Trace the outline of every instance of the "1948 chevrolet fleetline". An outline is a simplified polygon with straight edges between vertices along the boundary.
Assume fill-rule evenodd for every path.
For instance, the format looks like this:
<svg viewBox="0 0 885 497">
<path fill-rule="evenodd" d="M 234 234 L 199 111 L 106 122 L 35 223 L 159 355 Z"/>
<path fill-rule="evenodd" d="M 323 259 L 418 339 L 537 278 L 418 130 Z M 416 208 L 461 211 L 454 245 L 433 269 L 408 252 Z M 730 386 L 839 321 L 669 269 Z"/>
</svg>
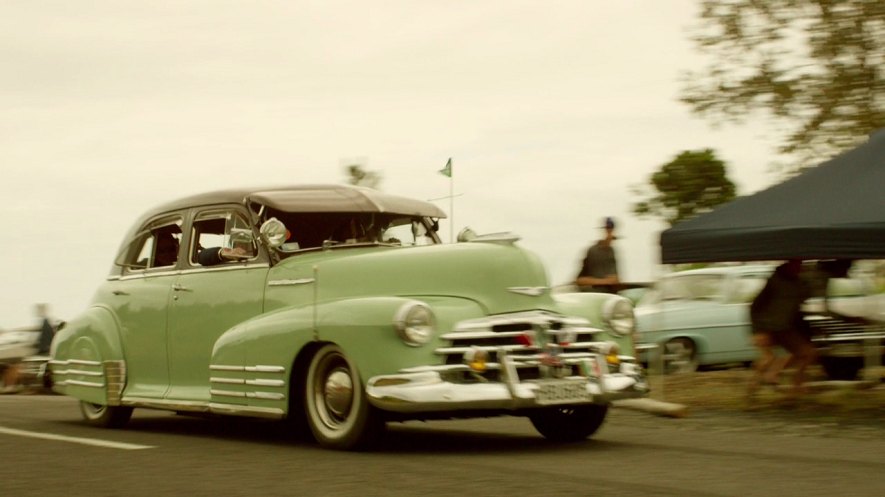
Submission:
<svg viewBox="0 0 885 497">
<path fill-rule="evenodd" d="M 366 447 L 383 435 L 386 422 L 500 415 L 526 416 L 547 439 L 583 440 L 600 427 L 613 400 L 646 395 L 647 387 L 642 370 L 633 357 L 633 306 L 617 295 L 578 293 L 552 294 L 544 268 L 536 256 L 515 244 L 513 235 L 459 236 L 459 244 L 442 244 L 437 234 L 438 220 L 446 216 L 436 205 L 342 184 L 214 191 L 168 203 L 145 214 L 126 236 L 110 273 L 87 309 L 58 332 L 53 343 L 49 370 L 55 391 L 79 399 L 83 416 L 90 423 L 114 428 L 126 424 L 134 408 L 285 419 L 307 429 L 322 446 L 341 449 Z"/>
</svg>

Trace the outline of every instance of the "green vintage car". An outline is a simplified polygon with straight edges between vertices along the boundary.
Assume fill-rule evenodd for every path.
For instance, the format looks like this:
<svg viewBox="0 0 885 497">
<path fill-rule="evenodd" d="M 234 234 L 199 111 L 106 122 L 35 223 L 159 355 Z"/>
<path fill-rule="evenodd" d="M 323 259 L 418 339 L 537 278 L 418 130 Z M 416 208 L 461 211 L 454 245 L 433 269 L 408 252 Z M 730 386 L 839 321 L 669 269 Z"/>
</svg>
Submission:
<svg viewBox="0 0 885 497">
<path fill-rule="evenodd" d="M 111 427 L 124 426 L 135 408 L 282 419 L 307 429 L 322 446 L 343 449 L 364 447 L 379 439 L 387 422 L 499 415 L 527 416 L 545 438 L 576 441 L 592 435 L 604 421 L 611 400 L 643 396 L 648 390 L 641 368 L 633 357 L 633 307 L 626 298 L 600 294 L 551 294 L 544 268 L 536 256 L 514 244 L 517 237 L 507 234 L 459 237 L 462 243 L 442 244 L 437 234 L 438 220 L 446 216 L 436 205 L 344 184 L 214 191 L 168 203 L 145 214 L 126 236 L 110 273 L 88 309 L 58 333 L 53 343 L 49 370 L 55 392 L 79 398 L 83 417 L 92 424 Z"/>
</svg>

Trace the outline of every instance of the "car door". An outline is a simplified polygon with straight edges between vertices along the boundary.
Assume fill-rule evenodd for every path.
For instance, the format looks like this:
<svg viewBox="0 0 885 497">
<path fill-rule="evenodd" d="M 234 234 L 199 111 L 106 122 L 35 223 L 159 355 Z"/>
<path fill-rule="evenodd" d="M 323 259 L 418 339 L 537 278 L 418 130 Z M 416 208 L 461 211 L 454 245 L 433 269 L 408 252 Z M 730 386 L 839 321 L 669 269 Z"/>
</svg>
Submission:
<svg viewBox="0 0 885 497">
<path fill-rule="evenodd" d="M 110 295 L 107 299 L 120 324 L 122 345 L 126 364 L 127 382 L 124 396 L 156 399 L 163 398 L 169 386 L 169 373 L 167 355 L 167 321 L 172 287 L 178 276 L 183 217 L 180 213 L 167 215 L 148 222 L 132 239 L 118 262 L 123 268 L 119 279 L 110 286 Z"/>
<path fill-rule="evenodd" d="M 728 333 L 722 325 L 730 319 L 722 314 L 725 310 L 721 296 L 723 276 L 717 273 L 687 273 L 674 275 L 664 279 L 660 282 L 656 291 L 659 300 L 652 313 L 644 317 L 643 325 L 654 332 L 648 335 L 654 338 L 655 343 L 662 345 L 675 338 L 687 338 L 693 341 L 698 354 L 696 358 L 701 365 L 716 362 L 716 357 L 722 354 L 724 345 L 721 338 Z"/>
<path fill-rule="evenodd" d="M 227 330 L 261 313 L 263 309 L 264 291 L 269 264 L 266 256 L 248 236 L 244 243 L 242 234 L 251 233 L 245 212 L 239 205 L 195 210 L 191 226 L 188 230 L 185 269 L 181 272 L 172 288 L 169 323 L 169 354 L 170 388 L 166 399 L 201 402 L 208 402 L 210 395 L 210 366 L 212 350 L 219 337 Z M 201 266 L 199 254 L 204 249 L 232 248 L 238 243 L 246 254 L 242 260 L 225 262 L 210 266 Z"/>
</svg>

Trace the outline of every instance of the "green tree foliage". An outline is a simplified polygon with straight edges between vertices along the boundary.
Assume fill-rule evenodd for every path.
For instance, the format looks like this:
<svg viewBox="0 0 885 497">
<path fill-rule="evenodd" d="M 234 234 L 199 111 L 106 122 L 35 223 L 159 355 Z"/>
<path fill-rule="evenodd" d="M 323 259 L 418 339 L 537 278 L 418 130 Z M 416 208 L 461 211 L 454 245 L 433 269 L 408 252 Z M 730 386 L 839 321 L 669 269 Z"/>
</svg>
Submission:
<svg viewBox="0 0 885 497">
<path fill-rule="evenodd" d="M 727 202 L 735 198 L 735 184 L 726 177 L 726 163 L 716 158 L 714 150 L 707 149 L 696 151 L 684 151 L 651 175 L 648 185 L 643 185 L 634 188 L 634 194 L 647 197 L 633 205 L 633 212 L 640 217 L 661 217 L 671 226 L 678 222 L 710 210 L 717 205 Z M 649 185 L 654 192 L 649 192 Z"/>
<path fill-rule="evenodd" d="M 382 176 L 380 172 L 368 170 L 363 164 L 350 164 L 344 167 L 347 177 L 347 182 L 352 185 L 370 187 L 368 188 L 378 189 L 382 180 Z"/>
<path fill-rule="evenodd" d="M 742 122 L 756 110 L 766 111 L 786 128 L 778 151 L 794 158 L 799 166 L 811 165 L 866 140 L 871 133 L 885 124 L 885 0 L 701 0 L 700 29 L 693 38 L 698 48 L 710 57 L 711 62 L 703 71 L 685 73 L 681 99 L 699 114 L 716 121 Z"/>
</svg>

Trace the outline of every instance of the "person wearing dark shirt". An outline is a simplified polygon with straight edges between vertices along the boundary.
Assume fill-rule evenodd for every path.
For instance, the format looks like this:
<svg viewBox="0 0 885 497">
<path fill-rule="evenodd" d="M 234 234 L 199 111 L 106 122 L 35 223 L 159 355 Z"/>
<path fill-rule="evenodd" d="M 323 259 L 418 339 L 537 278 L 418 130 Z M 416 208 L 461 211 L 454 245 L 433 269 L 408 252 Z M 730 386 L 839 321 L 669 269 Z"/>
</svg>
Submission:
<svg viewBox="0 0 885 497">
<path fill-rule="evenodd" d="M 760 351 L 760 356 L 754 365 L 754 377 L 750 389 L 751 394 L 762 384 L 777 384 L 779 375 L 782 369 L 789 365 L 794 365 L 796 369 L 793 378 L 793 395 L 801 393 L 804 383 L 806 370 L 815 360 L 816 352 L 809 336 L 803 330 L 802 303 L 811 296 L 811 286 L 801 277 L 802 261 L 798 259 L 792 259 L 777 267 L 750 306 L 750 316 L 754 343 Z M 773 349 L 777 345 L 788 352 L 788 356 L 776 357 Z"/>
<path fill-rule="evenodd" d="M 38 304 L 38 314 L 42 319 L 40 333 L 36 355 L 41 356 L 49 354 L 52 340 L 55 333 L 55 329 L 50 322 L 48 315 L 48 309 L 46 304 Z"/>
<path fill-rule="evenodd" d="M 616 293 L 620 286 L 616 257 L 612 244 L 615 239 L 614 233 L 615 225 L 613 218 L 607 217 L 604 221 L 604 237 L 588 249 L 575 283 L 581 291 L 588 292 Z"/>
</svg>

